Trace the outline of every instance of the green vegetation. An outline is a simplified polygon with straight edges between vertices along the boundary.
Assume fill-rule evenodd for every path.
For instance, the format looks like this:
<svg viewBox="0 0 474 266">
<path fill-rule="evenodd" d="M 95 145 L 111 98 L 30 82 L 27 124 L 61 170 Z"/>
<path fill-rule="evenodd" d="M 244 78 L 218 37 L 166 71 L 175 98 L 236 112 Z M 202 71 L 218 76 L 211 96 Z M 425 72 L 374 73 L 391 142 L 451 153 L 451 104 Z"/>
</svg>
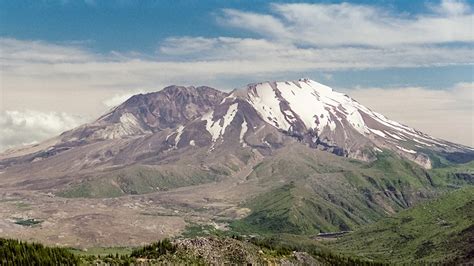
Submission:
<svg viewBox="0 0 474 266">
<path fill-rule="evenodd" d="M 302 147 L 296 151 L 290 149 L 258 164 L 248 178 L 257 180 L 261 185 L 272 189 L 245 202 L 241 205 L 252 210 L 249 216 L 231 223 L 232 230 L 244 234 L 271 235 L 277 233 L 285 233 L 305 235 L 312 235 L 322 232 L 346 231 L 353 230 L 410 207 L 429 198 L 434 198 L 453 189 L 468 185 L 473 182 L 474 162 L 427 170 L 388 151 L 378 154 L 378 159 L 370 164 L 325 154 L 320 156 L 315 152 Z M 294 151 L 299 154 L 293 156 Z"/>
<path fill-rule="evenodd" d="M 81 249 L 71 248 L 70 251 L 74 254 L 80 256 L 106 256 L 110 254 L 126 255 L 130 255 L 133 250 L 131 247 L 92 247 L 90 248 L 85 249 Z"/>
<path fill-rule="evenodd" d="M 434 168 L 441 168 L 458 165 L 459 164 L 463 164 L 474 161 L 474 152 L 469 152 L 461 153 L 457 152 L 451 153 L 446 152 L 442 153 L 438 152 L 428 149 L 419 150 L 418 148 L 413 148 L 420 151 L 428 155 L 431 161 Z"/>
<path fill-rule="evenodd" d="M 469 186 L 449 193 L 441 197 L 401 212 L 393 217 L 386 218 L 343 237 L 335 243 L 328 243 L 331 247 L 341 250 L 345 250 L 349 254 L 355 254 L 370 259 L 384 260 L 394 262 L 409 262 L 413 261 L 428 262 L 456 263 L 468 261 L 474 258 L 472 242 L 474 238 L 474 187 Z"/>
<path fill-rule="evenodd" d="M 192 224 L 187 226 L 186 226 L 185 230 L 182 234 L 183 237 L 188 238 L 193 238 L 207 236 L 229 236 L 232 235 L 228 232 L 216 229 L 213 225 L 209 225 L 207 224 L 203 225 L 199 224 Z"/>
<path fill-rule="evenodd" d="M 216 249 L 223 248 L 224 262 L 240 264 L 248 262 L 291 260 L 295 259 L 295 252 L 303 252 L 318 262 L 327 264 L 376 265 L 388 261 L 398 263 L 455 263 L 464 262 L 474 257 L 470 242 L 474 237 L 474 178 L 474 162 L 455 164 L 440 156 L 433 169 L 427 170 L 388 151 L 377 154 L 378 159 L 370 163 L 361 162 L 324 153 L 320 157 L 317 151 L 298 146 L 292 150 L 291 148 L 259 163 L 247 178 L 268 190 L 242 203 L 240 207 L 251 208 L 251 213 L 243 219 L 230 222 L 230 231 L 222 231 L 211 225 L 190 224 L 182 235 L 192 243 L 202 241 Z M 114 171 L 76 185 L 61 193 L 66 197 L 112 197 L 130 194 L 138 194 L 209 182 L 237 171 L 239 166 L 231 163 L 227 165 L 212 165 L 205 171 L 200 168 L 186 167 L 176 168 L 139 166 Z M 83 262 L 128 264 L 140 261 L 179 264 L 205 264 L 211 262 L 202 255 L 167 240 L 154 243 L 132 251 L 122 252 L 112 250 L 97 252 L 77 253 Z M 335 240 L 330 241 L 314 237 L 321 232 L 333 232 L 356 230 Z"/>
<path fill-rule="evenodd" d="M 0 265 L 101 265 L 105 264 L 112 265 L 133 265 L 146 263 L 155 264 L 188 264 L 198 265 L 221 264 L 240 264 L 272 262 L 276 263 L 289 262 L 301 263 L 293 252 L 304 252 L 307 260 L 324 264 L 353 265 L 379 265 L 376 262 L 357 258 L 352 258 L 323 249 L 314 242 L 287 238 L 254 238 L 246 239 L 239 237 L 209 237 L 205 238 L 182 240 L 184 244 L 178 245 L 166 239 L 134 250 L 129 254 L 121 254 L 117 253 L 89 255 L 81 254 L 75 254 L 65 248 L 49 248 L 40 244 L 28 243 L 12 240 L 0 239 Z"/>
<path fill-rule="evenodd" d="M 133 250 L 130 257 L 139 258 L 156 259 L 163 255 L 176 253 L 177 249 L 175 245 L 171 243 L 169 239 L 164 239 L 166 240 L 156 242 L 138 249 Z"/>
<path fill-rule="evenodd" d="M 232 229 L 238 232 L 250 234 L 255 233 L 265 234 L 278 233 L 303 234 L 314 234 L 322 231 L 326 232 L 333 231 L 349 230 L 350 226 L 353 226 L 358 222 L 351 218 L 350 214 L 319 197 L 292 182 L 255 198 L 245 207 L 252 208 L 252 213 L 244 219 L 232 223 Z"/>
<path fill-rule="evenodd" d="M 27 243 L 15 240 L 0 238 L 0 265 L 76 265 L 79 263 L 79 259 L 67 249 L 55 247 L 54 248 L 46 247 L 41 244 L 35 243 Z"/>
<path fill-rule="evenodd" d="M 386 263 L 378 261 L 359 257 L 354 255 L 348 256 L 331 250 L 313 240 L 306 237 L 284 234 L 267 238 L 251 238 L 249 242 L 261 248 L 266 253 L 276 254 L 278 256 L 287 256 L 293 253 L 294 251 L 299 252 L 304 252 L 312 256 L 319 264 L 328 265 L 382 265 Z"/>
<path fill-rule="evenodd" d="M 474 185 L 474 161 L 462 164 L 451 165 L 446 167 L 440 168 L 435 168 L 428 171 L 431 177 L 438 186 L 443 186 L 451 188 L 458 188 L 462 187 L 466 185 Z"/>
<path fill-rule="evenodd" d="M 15 222 L 15 224 L 16 224 L 28 227 L 29 226 L 34 226 L 43 222 L 42 220 L 32 219 L 27 219 L 17 218 Z"/>
<path fill-rule="evenodd" d="M 222 176 L 230 174 L 230 171 L 226 167 L 216 165 L 211 167 L 208 172 L 198 167 L 186 167 L 164 166 L 160 167 L 140 166 L 135 166 L 106 173 L 101 174 L 101 176 L 88 179 L 73 185 L 58 193 L 57 196 L 72 198 L 78 197 L 93 198 L 104 198 L 117 197 L 129 194 L 143 194 L 163 190 L 185 186 L 196 185 L 213 181 Z"/>
<path fill-rule="evenodd" d="M 31 205 L 27 203 L 21 202 L 17 202 L 16 205 L 17 208 L 21 210 L 29 210 L 31 209 Z"/>
</svg>

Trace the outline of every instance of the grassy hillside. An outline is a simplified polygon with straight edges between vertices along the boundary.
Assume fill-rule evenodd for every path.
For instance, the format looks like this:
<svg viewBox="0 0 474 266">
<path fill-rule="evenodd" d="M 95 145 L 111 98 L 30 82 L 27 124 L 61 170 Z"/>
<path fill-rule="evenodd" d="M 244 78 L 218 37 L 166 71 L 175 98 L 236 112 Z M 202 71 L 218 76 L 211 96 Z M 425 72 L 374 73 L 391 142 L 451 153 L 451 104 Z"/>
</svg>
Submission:
<svg viewBox="0 0 474 266">
<path fill-rule="evenodd" d="M 291 183 L 259 196 L 245 206 L 253 210 L 251 214 L 242 220 L 234 222 L 232 225 L 233 230 L 243 233 L 247 233 L 251 234 L 257 232 L 265 234 L 278 233 L 303 234 L 313 234 L 321 232 L 348 230 L 361 222 L 356 216 L 346 211 L 338 205 L 327 201 L 297 185 Z"/>
<path fill-rule="evenodd" d="M 375 223 L 343 237 L 335 243 L 330 243 L 331 247 L 340 250 L 344 250 L 351 254 L 377 260 L 389 260 L 393 262 L 407 262 L 414 261 L 451 263 L 465 261 L 474 260 L 474 187 L 469 186 L 449 193 L 439 198 L 401 212 L 395 216 L 383 219 Z"/>
<path fill-rule="evenodd" d="M 75 182 L 68 184 L 55 194 L 58 196 L 72 198 L 80 197 L 89 198 L 103 198 L 142 194 L 168 190 L 180 187 L 190 186 L 219 181 L 220 179 L 228 177 L 238 172 L 252 159 L 253 153 L 248 149 L 243 149 L 231 154 L 214 154 L 211 156 L 207 154 L 207 150 L 196 152 L 190 151 L 186 154 L 169 159 L 170 163 L 154 165 L 155 164 L 144 164 L 128 165 L 122 168 L 89 173 L 75 179 Z"/>
<path fill-rule="evenodd" d="M 214 181 L 219 178 L 231 174 L 230 170 L 224 167 L 216 167 L 205 170 L 199 167 L 185 166 L 187 167 L 171 166 L 145 166 L 137 165 L 126 168 L 100 174 L 99 177 L 87 178 L 71 185 L 57 194 L 58 196 L 71 198 L 78 197 L 94 198 L 115 197 L 131 194 L 142 194 L 185 186 L 195 185 Z"/>
<path fill-rule="evenodd" d="M 231 223 L 233 230 L 247 234 L 262 234 L 267 235 L 275 233 L 308 234 L 316 234 L 320 232 L 328 232 L 353 230 L 361 226 L 372 223 L 382 218 L 415 205 L 430 198 L 434 198 L 446 192 L 473 183 L 471 172 L 474 172 L 474 163 L 439 168 L 428 171 L 411 162 L 404 160 L 390 152 L 380 153 L 376 161 L 369 163 L 352 160 L 298 146 L 293 149 L 286 149 L 257 165 L 247 179 L 256 180 L 261 186 L 272 188 L 267 192 L 259 195 L 243 203 L 242 206 L 252 210 L 251 214 L 242 220 Z"/>
<path fill-rule="evenodd" d="M 435 168 L 428 171 L 433 181 L 439 186 L 450 188 L 459 188 L 465 186 L 466 184 L 470 185 L 474 185 L 474 161 L 462 164 L 452 164 L 448 166 Z"/>
</svg>

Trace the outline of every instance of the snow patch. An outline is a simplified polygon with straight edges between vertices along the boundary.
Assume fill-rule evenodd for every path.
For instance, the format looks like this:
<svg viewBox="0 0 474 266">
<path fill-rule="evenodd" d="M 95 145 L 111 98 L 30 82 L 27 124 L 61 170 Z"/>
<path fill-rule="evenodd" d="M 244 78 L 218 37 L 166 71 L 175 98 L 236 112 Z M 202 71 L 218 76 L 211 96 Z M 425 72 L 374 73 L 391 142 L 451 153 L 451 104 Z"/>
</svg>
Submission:
<svg viewBox="0 0 474 266">
<path fill-rule="evenodd" d="M 408 153 L 415 154 L 416 152 L 416 151 L 409 149 L 404 148 L 399 146 L 396 146 L 397 148 L 403 151 Z"/>
<path fill-rule="evenodd" d="M 179 142 L 184 129 L 184 126 L 180 125 L 177 130 L 176 132 L 177 134 L 175 138 L 175 147 L 176 149 Z"/>
<path fill-rule="evenodd" d="M 432 146 L 432 145 L 421 141 L 415 138 L 412 139 L 412 140 L 420 144 L 427 146 Z"/>
<path fill-rule="evenodd" d="M 385 132 L 384 134 L 382 131 L 375 129 L 373 129 L 369 128 L 370 131 L 375 134 L 381 137 L 386 138 Z"/>
<path fill-rule="evenodd" d="M 255 109 L 265 121 L 269 122 L 273 126 L 283 130 L 287 130 L 290 128 L 290 124 L 286 121 L 285 116 L 281 111 L 280 105 L 280 101 L 272 87 L 267 83 L 264 83 L 255 85 L 255 91 L 249 91 L 249 102 Z"/>
<path fill-rule="evenodd" d="M 244 141 L 244 137 L 246 132 L 247 132 L 248 128 L 246 120 L 244 119 L 243 123 L 242 121 L 240 136 L 240 142 L 245 148 L 246 144 Z"/>
<path fill-rule="evenodd" d="M 237 98 L 232 94 L 230 94 L 230 95 L 226 97 L 222 100 L 220 104 L 221 104 L 225 103 L 228 99 L 231 100 L 233 100 Z"/>
<path fill-rule="evenodd" d="M 353 128 L 357 130 L 358 132 L 364 135 L 365 134 L 369 133 L 368 129 L 361 115 L 358 110 L 354 110 L 346 116 L 347 121 L 351 124 Z"/>
<path fill-rule="evenodd" d="M 386 134 L 395 139 L 400 140 L 406 140 L 401 137 L 393 133 L 391 133 L 387 131 L 385 131 Z"/>
<path fill-rule="evenodd" d="M 227 113 L 225 114 L 223 118 L 216 121 L 213 121 L 213 111 L 210 112 L 206 114 L 201 119 L 206 121 L 206 127 L 207 131 L 211 134 L 212 138 L 213 143 L 214 142 L 218 139 L 224 134 L 227 127 L 233 120 L 237 112 L 238 108 L 238 103 L 234 103 L 228 107 Z M 222 120 L 222 126 L 220 125 Z"/>
</svg>

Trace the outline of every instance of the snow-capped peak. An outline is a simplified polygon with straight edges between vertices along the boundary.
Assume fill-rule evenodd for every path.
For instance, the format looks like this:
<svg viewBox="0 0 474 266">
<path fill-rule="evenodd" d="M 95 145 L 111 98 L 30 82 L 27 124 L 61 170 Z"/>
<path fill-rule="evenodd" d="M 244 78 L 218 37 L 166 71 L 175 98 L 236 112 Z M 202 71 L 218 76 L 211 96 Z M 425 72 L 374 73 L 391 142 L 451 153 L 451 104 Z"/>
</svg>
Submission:
<svg viewBox="0 0 474 266">
<path fill-rule="evenodd" d="M 47 152 L 51 154 L 63 151 L 63 147 L 73 147 L 107 139 L 112 141 L 130 138 L 137 142 L 144 141 L 148 145 L 141 145 L 149 152 L 156 150 L 163 151 L 178 151 L 183 148 L 196 148 L 208 147 L 210 151 L 223 148 L 236 147 L 259 149 L 264 154 L 271 154 L 273 150 L 298 141 L 312 148 L 325 150 L 342 156 L 368 161 L 377 159 L 377 153 L 390 150 L 427 168 L 432 167 L 428 154 L 436 153 L 441 155 L 457 153 L 474 156 L 471 148 L 437 139 L 422 133 L 414 129 L 391 120 L 380 114 L 372 111 L 348 96 L 310 79 L 300 79 L 295 81 L 279 81 L 255 83 L 229 93 L 222 92 L 206 87 L 191 87 L 187 88 L 174 86 L 155 93 L 135 96 L 94 122 L 62 134 L 57 150 Z"/>
<path fill-rule="evenodd" d="M 408 156 L 415 157 L 419 154 L 415 151 L 429 147 L 438 147 L 444 149 L 453 145 L 429 136 L 409 127 L 388 119 L 384 116 L 372 111 L 346 95 L 335 91 L 331 88 L 310 79 L 300 79 L 296 81 L 278 81 L 257 83 L 248 85 L 242 89 L 232 93 L 231 97 L 243 97 L 257 112 L 263 121 L 282 131 L 295 133 L 299 136 L 310 136 L 310 140 L 315 143 L 328 142 L 324 145 L 341 147 L 347 153 L 351 149 L 362 150 L 369 141 L 371 146 L 391 149 Z"/>
<path fill-rule="evenodd" d="M 289 130 L 294 122 L 301 121 L 307 129 L 312 129 L 321 132 L 326 129 L 332 131 L 336 129 L 338 122 L 342 117 L 348 120 L 355 129 L 361 133 L 366 133 L 365 125 L 354 100 L 343 94 L 334 91 L 329 87 L 312 80 L 306 79 L 301 79 L 297 81 L 273 82 L 260 83 L 248 86 L 248 97 L 249 101 L 259 113 L 263 119 L 278 128 L 284 130 Z"/>
</svg>

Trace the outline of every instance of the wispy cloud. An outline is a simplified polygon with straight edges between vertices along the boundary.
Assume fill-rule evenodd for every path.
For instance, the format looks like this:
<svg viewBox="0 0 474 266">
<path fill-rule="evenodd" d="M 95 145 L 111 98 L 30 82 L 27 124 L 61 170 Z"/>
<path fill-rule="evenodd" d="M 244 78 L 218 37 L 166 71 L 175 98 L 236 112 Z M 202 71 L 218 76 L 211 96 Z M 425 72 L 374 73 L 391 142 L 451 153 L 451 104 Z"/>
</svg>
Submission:
<svg viewBox="0 0 474 266">
<path fill-rule="evenodd" d="M 392 11 L 373 6 L 344 3 L 340 4 L 271 4 L 271 14 L 253 13 L 231 9 L 225 9 L 222 16 L 219 20 L 222 24 L 250 31 L 256 34 L 279 41 L 288 41 L 301 44 L 322 46 L 345 45 L 355 45 L 384 46 L 406 44 L 425 44 L 459 42 L 472 42 L 474 38 L 472 27 L 473 15 L 468 4 L 460 1 L 444 0 L 439 4 L 431 7 L 435 12 L 428 14 L 407 16 L 393 13 Z"/>
</svg>

